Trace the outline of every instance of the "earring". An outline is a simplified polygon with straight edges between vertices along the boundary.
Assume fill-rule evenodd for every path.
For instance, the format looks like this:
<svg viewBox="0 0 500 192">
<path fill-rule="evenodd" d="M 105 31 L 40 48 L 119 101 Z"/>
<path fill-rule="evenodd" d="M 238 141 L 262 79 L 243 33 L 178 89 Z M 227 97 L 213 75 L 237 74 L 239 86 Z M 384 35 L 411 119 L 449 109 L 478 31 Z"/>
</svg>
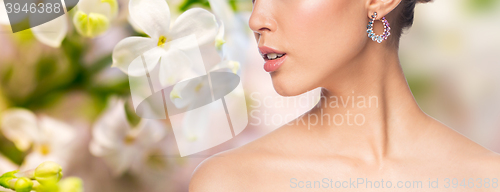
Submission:
<svg viewBox="0 0 500 192">
<path fill-rule="evenodd" d="M 367 29 L 368 37 L 377 42 L 380 43 L 385 40 L 390 36 L 390 30 L 389 23 L 384 16 L 381 20 L 384 26 L 384 31 L 382 35 L 376 35 L 373 31 L 373 25 L 377 17 L 377 12 L 374 12 L 370 19 L 368 26 L 367 24 Z"/>
</svg>

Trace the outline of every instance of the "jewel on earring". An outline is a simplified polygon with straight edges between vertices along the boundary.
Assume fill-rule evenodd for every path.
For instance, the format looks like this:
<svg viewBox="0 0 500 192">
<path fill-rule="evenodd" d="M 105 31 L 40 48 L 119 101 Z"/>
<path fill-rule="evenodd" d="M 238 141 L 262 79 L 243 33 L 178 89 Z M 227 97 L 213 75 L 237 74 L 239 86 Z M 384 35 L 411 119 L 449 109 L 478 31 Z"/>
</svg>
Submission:
<svg viewBox="0 0 500 192">
<path fill-rule="evenodd" d="M 390 36 L 390 29 L 389 23 L 384 16 L 383 18 L 382 16 L 381 22 L 382 22 L 384 27 L 384 31 L 382 35 L 376 35 L 373 30 L 373 25 L 377 17 L 377 12 L 374 12 L 371 16 L 370 20 L 367 26 L 367 29 L 368 37 L 377 42 L 380 43 L 385 40 Z"/>
</svg>

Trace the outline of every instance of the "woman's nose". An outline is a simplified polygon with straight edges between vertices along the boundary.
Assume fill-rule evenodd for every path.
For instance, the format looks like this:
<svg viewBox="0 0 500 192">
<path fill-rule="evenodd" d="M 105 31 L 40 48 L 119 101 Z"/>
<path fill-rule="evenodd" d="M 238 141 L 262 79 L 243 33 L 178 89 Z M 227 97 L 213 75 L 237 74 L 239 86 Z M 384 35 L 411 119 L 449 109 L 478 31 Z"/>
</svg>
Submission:
<svg viewBox="0 0 500 192">
<path fill-rule="evenodd" d="M 275 19 L 273 15 L 273 0 L 256 0 L 254 4 L 253 10 L 249 20 L 249 26 L 254 33 L 256 33 L 260 34 L 268 32 L 272 32 L 276 30 L 276 24 Z"/>
</svg>

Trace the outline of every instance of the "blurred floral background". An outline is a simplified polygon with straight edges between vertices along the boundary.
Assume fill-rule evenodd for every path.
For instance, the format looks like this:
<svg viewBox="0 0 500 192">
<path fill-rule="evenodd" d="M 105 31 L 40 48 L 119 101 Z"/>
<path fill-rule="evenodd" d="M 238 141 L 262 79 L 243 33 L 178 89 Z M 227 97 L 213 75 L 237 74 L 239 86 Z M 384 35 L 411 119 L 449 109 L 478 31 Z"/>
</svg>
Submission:
<svg viewBox="0 0 500 192">
<path fill-rule="evenodd" d="M 113 53 L 120 41 L 131 36 L 154 38 L 144 25 L 136 24 L 129 10 L 129 0 L 80 0 L 79 5 L 65 15 L 44 25 L 13 34 L 0 5 L 0 174 L 15 170 L 31 170 L 46 161 L 57 162 L 62 168 L 65 177 L 72 176 L 81 178 L 85 191 L 186 191 L 192 173 L 198 164 L 210 155 L 245 144 L 269 132 L 286 123 L 283 119 L 262 120 L 269 114 L 291 114 L 296 117 L 306 111 L 312 104 L 303 106 L 266 107 L 258 104 L 285 99 L 308 98 L 318 94 L 318 90 L 293 98 L 283 98 L 274 91 L 269 75 L 262 69 L 263 62 L 257 50 L 256 43 L 247 23 L 252 9 L 251 0 L 167 0 L 172 23 L 183 13 L 192 8 L 200 8 L 213 12 L 219 25 L 217 36 L 210 42 L 220 54 L 219 60 L 232 61 L 224 64 L 242 77 L 249 115 L 249 125 L 242 133 L 226 143 L 201 153 L 180 158 L 168 120 L 146 124 L 135 114 L 130 97 L 130 88 L 127 74 L 120 69 L 119 60 Z M 500 0 L 435 0 L 429 4 L 417 4 L 414 26 L 403 34 L 400 46 L 400 59 L 410 87 L 418 103 L 425 112 L 489 149 L 500 153 L 500 34 Z M 87 17 L 93 19 L 93 23 L 85 23 Z"/>
</svg>

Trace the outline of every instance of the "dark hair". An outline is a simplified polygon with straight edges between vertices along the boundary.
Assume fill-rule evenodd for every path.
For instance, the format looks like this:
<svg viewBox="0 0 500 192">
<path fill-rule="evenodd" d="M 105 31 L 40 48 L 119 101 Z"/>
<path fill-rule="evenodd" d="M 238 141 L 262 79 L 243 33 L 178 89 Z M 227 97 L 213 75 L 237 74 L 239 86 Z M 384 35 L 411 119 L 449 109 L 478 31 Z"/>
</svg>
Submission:
<svg viewBox="0 0 500 192">
<path fill-rule="evenodd" d="M 418 3 L 426 3 L 431 1 L 433 0 L 402 0 L 396 8 L 387 15 L 388 20 L 391 25 L 391 34 L 392 38 L 391 38 L 393 43 L 398 44 L 399 44 L 399 40 L 404 30 L 409 28 L 412 26 L 414 18 L 414 13 L 415 5 Z"/>
</svg>

